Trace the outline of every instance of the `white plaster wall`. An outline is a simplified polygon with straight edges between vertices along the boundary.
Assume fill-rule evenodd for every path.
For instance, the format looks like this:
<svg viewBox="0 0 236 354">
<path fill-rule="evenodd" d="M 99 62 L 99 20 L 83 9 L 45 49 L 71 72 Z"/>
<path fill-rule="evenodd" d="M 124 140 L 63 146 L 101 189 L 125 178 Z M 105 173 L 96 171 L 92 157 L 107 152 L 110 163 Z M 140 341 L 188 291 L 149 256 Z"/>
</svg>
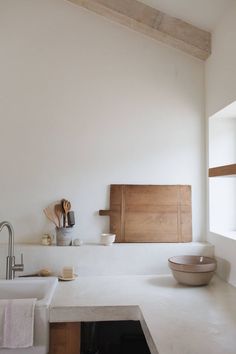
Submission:
<svg viewBox="0 0 236 354">
<path fill-rule="evenodd" d="M 236 178 L 210 178 L 209 183 L 209 221 L 210 231 L 218 233 L 226 234 L 236 230 Z M 226 116 L 219 115 L 217 118 L 213 116 L 209 118 L 209 167 L 221 166 L 235 163 L 236 159 L 236 110 L 235 113 L 235 117 L 226 118 Z"/>
<path fill-rule="evenodd" d="M 209 167 L 221 166 L 224 165 L 231 164 L 235 163 L 236 159 L 236 110 L 235 112 L 235 117 L 228 118 L 224 117 L 214 118 L 214 116 L 209 119 Z"/>
<path fill-rule="evenodd" d="M 210 178 L 209 183 L 209 219 L 210 231 L 226 234 L 234 233 L 236 237 L 236 182 L 235 178 L 228 177 L 230 178 Z"/>
<path fill-rule="evenodd" d="M 208 117 L 220 110 L 232 102 L 236 100 L 236 64 L 235 66 L 236 50 L 235 36 L 236 26 L 236 2 L 234 1 L 216 27 L 212 34 L 212 53 L 207 61 L 206 66 L 206 111 Z"/>
<path fill-rule="evenodd" d="M 235 1 L 223 17 L 213 33 L 212 42 L 212 54 L 206 64 L 206 109 L 207 117 L 209 117 L 216 112 L 236 100 L 236 43 L 235 39 L 236 27 L 236 3 Z M 212 233 L 210 233 L 207 239 L 215 245 L 215 253 L 219 260 L 218 273 L 232 284 L 236 285 L 236 240 L 228 239 L 223 236 Z"/>
<path fill-rule="evenodd" d="M 77 218 L 76 235 L 86 240 L 96 240 L 101 232 L 109 229 L 107 217 L 98 217 L 97 210 L 109 208 L 109 184 L 114 183 L 167 184 L 191 184 L 193 192 L 193 237 L 195 241 L 204 240 L 205 229 L 204 124 L 204 67 L 203 63 L 187 55 L 101 17 L 63 0 L 0 0 L 0 144 L 0 220 L 6 219 L 14 224 L 17 242 L 38 243 L 43 232 L 50 230 L 51 226 L 46 220 L 42 212 L 43 208 L 53 201 L 64 197 L 70 199 Z M 6 240 L 1 234 L 1 243 Z"/>
<path fill-rule="evenodd" d="M 73 266 L 76 272 L 80 276 L 95 276 L 108 275 L 112 276 L 123 275 L 134 275 L 167 274 L 171 272 L 168 266 L 168 259 L 174 255 L 190 254 L 211 257 L 214 255 L 214 246 L 208 243 L 191 242 L 182 244 L 178 243 L 132 244 L 114 244 L 111 246 L 105 246 L 98 244 L 84 244 L 78 247 L 74 246 L 48 246 L 17 244 L 15 250 L 16 262 L 20 260 L 21 252 L 24 256 L 24 272 L 16 272 L 16 276 L 27 274 L 37 274 L 40 269 L 48 268 L 54 275 L 61 275 L 63 266 Z M 5 278 L 6 270 L 5 262 L 7 253 L 7 245 L 0 245 L 0 278 Z"/>
</svg>

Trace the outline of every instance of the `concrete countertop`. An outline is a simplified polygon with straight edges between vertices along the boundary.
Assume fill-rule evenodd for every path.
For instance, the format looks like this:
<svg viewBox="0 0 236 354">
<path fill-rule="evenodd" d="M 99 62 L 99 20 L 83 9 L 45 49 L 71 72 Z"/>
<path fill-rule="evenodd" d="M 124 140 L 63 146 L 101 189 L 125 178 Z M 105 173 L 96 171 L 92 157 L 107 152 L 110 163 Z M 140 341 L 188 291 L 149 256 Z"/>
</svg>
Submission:
<svg viewBox="0 0 236 354">
<path fill-rule="evenodd" d="M 209 285 L 204 287 L 187 287 L 176 283 L 171 275 L 146 276 L 99 276 L 79 277 L 75 281 L 59 283 L 50 307 L 50 322 L 122 320 L 140 320 L 145 335 L 152 354 L 207 354 L 211 353 L 218 354 L 236 354 L 236 288 L 224 282 L 215 276 Z"/>
</svg>

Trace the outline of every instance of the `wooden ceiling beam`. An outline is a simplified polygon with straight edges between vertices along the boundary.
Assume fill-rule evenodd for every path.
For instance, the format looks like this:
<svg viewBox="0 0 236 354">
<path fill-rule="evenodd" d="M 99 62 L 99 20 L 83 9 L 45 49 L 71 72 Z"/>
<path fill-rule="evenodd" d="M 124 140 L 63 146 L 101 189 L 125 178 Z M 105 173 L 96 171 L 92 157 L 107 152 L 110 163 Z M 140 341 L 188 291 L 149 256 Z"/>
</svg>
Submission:
<svg viewBox="0 0 236 354">
<path fill-rule="evenodd" d="M 211 53 L 211 34 L 204 30 L 200 29 L 177 18 L 168 15 L 160 11 L 135 0 L 67 0 L 69 1 L 101 15 L 130 28 L 134 30 L 142 33 L 164 43 L 172 46 L 202 60 L 206 60 Z"/>
</svg>

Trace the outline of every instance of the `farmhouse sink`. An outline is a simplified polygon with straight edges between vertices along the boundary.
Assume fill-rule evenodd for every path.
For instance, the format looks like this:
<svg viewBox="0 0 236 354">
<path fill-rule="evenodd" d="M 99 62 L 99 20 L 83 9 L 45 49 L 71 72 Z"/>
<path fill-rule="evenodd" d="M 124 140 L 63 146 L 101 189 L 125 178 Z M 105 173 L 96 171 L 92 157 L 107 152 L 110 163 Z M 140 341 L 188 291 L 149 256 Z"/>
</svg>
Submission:
<svg viewBox="0 0 236 354">
<path fill-rule="evenodd" d="M 40 354 L 44 354 L 48 353 L 49 341 L 49 306 L 58 282 L 57 278 L 53 277 L 43 278 L 35 277 L 30 278 L 17 278 L 13 280 L 0 280 L 0 299 L 12 299 L 35 298 L 37 299 L 35 309 L 34 336 L 34 346 L 30 348 L 16 349 L 0 349 L 0 354 L 31 354 L 35 353 Z"/>
<path fill-rule="evenodd" d="M 0 299 L 14 299 L 33 298 L 37 298 L 37 302 L 36 305 L 49 305 L 55 289 L 57 285 L 57 278 L 53 277 L 46 278 L 36 277 L 30 278 L 17 278 L 11 281 L 7 280 L 0 280 Z"/>
</svg>

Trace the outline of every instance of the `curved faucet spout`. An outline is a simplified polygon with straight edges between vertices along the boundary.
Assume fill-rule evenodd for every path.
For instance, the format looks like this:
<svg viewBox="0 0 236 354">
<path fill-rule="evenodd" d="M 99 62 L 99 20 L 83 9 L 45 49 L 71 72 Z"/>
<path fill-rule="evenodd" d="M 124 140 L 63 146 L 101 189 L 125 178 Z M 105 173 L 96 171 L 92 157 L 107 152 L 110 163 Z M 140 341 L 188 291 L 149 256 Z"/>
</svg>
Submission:
<svg viewBox="0 0 236 354">
<path fill-rule="evenodd" d="M 14 255 L 14 230 L 12 225 L 8 221 L 4 221 L 0 223 L 0 233 L 5 226 L 8 230 L 9 234 L 8 251 L 8 255 L 9 257 L 13 257 Z"/>
<path fill-rule="evenodd" d="M 15 271 L 23 271 L 24 267 L 23 262 L 23 254 L 21 264 L 15 264 L 14 247 L 14 231 L 12 226 L 11 223 L 7 222 L 8 221 L 4 221 L 0 223 L 0 233 L 5 226 L 8 230 L 9 235 L 8 248 L 8 254 L 6 262 L 6 279 L 14 279 L 15 273 Z"/>
</svg>

